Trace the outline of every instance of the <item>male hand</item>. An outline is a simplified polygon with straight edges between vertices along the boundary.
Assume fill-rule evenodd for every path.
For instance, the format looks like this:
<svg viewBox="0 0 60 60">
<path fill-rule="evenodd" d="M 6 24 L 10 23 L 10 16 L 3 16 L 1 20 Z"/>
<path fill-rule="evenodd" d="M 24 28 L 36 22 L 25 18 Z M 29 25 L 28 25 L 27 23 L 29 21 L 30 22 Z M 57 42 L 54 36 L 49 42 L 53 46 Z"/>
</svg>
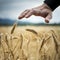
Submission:
<svg viewBox="0 0 60 60">
<path fill-rule="evenodd" d="M 44 18 L 45 18 L 45 22 L 48 23 L 49 23 L 50 19 L 52 19 L 52 11 L 50 7 L 46 4 L 43 4 L 43 5 L 30 9 L 28 9 L 21 13 L 19 17 L 17 18 L 20 19 L 25 18 L 29 18 L 31 15 L 40 16 Z"/>
</svg>

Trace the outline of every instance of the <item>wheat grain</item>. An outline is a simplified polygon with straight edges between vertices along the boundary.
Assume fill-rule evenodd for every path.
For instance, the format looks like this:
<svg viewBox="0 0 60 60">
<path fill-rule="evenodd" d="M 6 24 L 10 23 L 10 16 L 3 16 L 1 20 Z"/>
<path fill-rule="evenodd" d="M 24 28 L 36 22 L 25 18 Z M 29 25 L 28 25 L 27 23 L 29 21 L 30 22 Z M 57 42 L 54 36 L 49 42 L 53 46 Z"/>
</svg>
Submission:
<svg viewBox="0 0 60 60">
<path fill-rule="evenodd" d="M 17 25 L 17 21 L 16 24 L 15 22 L 11 31 L 11 33 L 12 35 Z"/>
<path fill-rule="evenodd" d="M 34 30 L 32 29 L 26 29 L 26 31 L 29 31 L 37 35 L 39 34 Z"/>
</svg>

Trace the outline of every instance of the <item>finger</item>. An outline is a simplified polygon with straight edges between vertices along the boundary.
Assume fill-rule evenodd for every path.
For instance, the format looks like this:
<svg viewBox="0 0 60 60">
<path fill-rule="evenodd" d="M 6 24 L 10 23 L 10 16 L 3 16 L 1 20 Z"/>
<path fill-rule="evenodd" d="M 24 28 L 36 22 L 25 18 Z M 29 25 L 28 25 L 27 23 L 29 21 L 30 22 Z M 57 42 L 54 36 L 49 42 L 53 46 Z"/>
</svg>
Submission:
<svg viewBox="0 0 60 60">
<path fill-rule="evenodd" d="M 50 13 L 50 15 L 49 13 L 45 19 L 45 22 L 48 23 L 49 23 L 49 22 L 52 18 L 52 13 Z"/>
<path fill-rule="evenodd" d="M 28 10 L 24 10 L 26 11 L 22 12 L 18 18 L 19 19 L 25 18 L 23 17 L 30 11 Z"/>
<path fill-rule="evenodd" d="M 26 14 L 25 17 L 25 18 L 29 18 L 33 13 L 32 9 L 31 11 Z"/>
<path fill-rule="evenodd" d="M 25 10 L 25 11 L 21 13 L 21 15 L 17 18 L 22 19 L 29 11 L 30 10 Z"/>
</svg>

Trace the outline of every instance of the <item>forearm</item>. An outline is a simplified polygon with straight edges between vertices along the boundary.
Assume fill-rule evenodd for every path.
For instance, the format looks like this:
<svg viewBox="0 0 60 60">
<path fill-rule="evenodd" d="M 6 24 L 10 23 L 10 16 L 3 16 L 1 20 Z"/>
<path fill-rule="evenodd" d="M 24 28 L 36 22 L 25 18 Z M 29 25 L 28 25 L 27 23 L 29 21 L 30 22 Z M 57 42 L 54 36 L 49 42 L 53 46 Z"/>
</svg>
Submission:
<svg viewBox="0 0 60 60">
<path fill-rule="evenodd" d="M 46 3 L 52 10 L 52 11 L 57 8 L 60 4 L 60 0 L 45 0 L 44 3 Z"/>
</svg>

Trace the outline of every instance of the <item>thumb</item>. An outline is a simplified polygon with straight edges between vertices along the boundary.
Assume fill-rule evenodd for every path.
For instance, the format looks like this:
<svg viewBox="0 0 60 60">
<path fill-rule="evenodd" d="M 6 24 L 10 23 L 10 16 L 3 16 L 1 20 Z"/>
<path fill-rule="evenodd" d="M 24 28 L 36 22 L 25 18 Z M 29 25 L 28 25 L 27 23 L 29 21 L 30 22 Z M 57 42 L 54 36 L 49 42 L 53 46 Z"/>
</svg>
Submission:
<svg viewBox="0 0 60 60">
<path fill-rule="evenodd" d="M 49 22 L 52 18 L 52 13 L 51 13 L 47 15 L 45 19 L 45 22 L 48 23 L 49 23 Z"/>
</svg>

